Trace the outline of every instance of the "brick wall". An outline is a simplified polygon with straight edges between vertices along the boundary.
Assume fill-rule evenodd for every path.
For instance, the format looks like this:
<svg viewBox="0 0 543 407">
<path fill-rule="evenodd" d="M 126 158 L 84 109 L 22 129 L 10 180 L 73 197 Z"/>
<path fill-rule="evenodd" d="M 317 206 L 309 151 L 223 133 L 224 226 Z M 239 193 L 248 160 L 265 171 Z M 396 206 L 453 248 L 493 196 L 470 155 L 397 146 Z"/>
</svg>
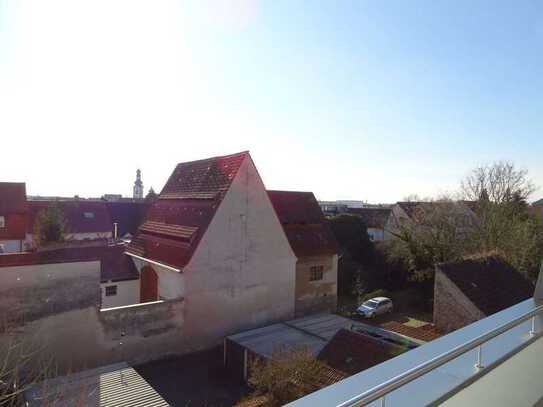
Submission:
<svg viewBox="0 0 543 407">
<path fill-rule="evenodd" d="M 434 291 L 434 312 L 433 317 L 434 323 L 439 330 L 446 333 L 456 330 L 485 317 L 485 316 L 459 289 L 453 282 L 449 280 L 443 272 L 436 268 Z"/>
</svg>

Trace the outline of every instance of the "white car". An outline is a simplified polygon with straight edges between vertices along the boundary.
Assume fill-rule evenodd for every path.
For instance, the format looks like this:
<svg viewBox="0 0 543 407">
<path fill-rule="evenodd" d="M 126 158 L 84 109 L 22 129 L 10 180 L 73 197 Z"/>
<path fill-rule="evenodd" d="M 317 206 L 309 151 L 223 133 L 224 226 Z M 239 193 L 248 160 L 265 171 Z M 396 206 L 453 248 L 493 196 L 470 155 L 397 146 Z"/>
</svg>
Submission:
<svg viewBox="0 0 543 407">
<path fill-rule="evenodd" d="M 388 298 L 384 297 L 376 297 L 366 301 L 357 308 L 357 313 L 367 318 L 372 318 L 376 316 L 392 312 L 393 307 L 392 300 Z"/>
</svg>

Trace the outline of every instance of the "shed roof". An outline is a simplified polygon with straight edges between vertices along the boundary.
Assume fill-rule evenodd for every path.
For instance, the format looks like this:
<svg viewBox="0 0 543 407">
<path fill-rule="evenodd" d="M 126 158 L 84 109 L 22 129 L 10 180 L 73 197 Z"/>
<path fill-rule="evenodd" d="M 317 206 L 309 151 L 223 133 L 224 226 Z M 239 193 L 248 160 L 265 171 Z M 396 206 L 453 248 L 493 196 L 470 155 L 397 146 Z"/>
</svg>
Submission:
<svg viewBox="0 0 543 407">
<path fill-rule="evenodd" d="M 144 224 L 140 226 L 136 235 L 128 246 L 127 252 L 177 268 L 181 270 L 189 262 L 199 243 L 243 162 L 250 153 L 242 152 L 235 154 L 178 164 L 164 187 L 157 200 L 153 202 L 147 211 Z"/>
<path fill-rule="evenodd" d="M 523 301 L 533 295 L 534 287 L 525 277 L 500 258 L 496 256 L 490 256 L 477 259 L 469 259 L 454 263 L 439 264 L 439 269 L 468 297 L 477 308 L 488 316 Z"/>
<path fill-rule="evenodd" d="M 309 192 L 285 191 L 268 191 L 268 195 L 280 221 L 291 246 L 297 257 L 310 256 L 315 256 L 325 254 L 337 254 L 337 245 L 327 219 L 325 218 L 319 205 L 313 193 Z"/>
</svg>

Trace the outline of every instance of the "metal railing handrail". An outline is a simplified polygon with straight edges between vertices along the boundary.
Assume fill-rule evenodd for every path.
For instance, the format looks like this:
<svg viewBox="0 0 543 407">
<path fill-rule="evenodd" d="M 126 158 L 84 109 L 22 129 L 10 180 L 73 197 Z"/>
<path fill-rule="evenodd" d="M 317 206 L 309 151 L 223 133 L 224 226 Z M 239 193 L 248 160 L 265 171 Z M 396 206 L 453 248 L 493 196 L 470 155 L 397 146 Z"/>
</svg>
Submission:
<svg viewBox="0 0 543 407">
<path fill-rule="evenodd" d="M 337 405 L 337 407 L 357 407 L 366 405 L 374 401 L 381 399 L 391 392 L 416 379 L 433 370 L 458 357 L 478 347 L 501 334 L 508 331 L 535 316 L 543 311 L 543 305 L 540 305 L 535 308 L 493 330 L 472 339 L 450 350 L 424 362 L 348 400 Z M 534 321 L 532 321 L 532 331 L 534 328 Z M 535 332 L 531 331 L 532 335 Z"/>
</svg>

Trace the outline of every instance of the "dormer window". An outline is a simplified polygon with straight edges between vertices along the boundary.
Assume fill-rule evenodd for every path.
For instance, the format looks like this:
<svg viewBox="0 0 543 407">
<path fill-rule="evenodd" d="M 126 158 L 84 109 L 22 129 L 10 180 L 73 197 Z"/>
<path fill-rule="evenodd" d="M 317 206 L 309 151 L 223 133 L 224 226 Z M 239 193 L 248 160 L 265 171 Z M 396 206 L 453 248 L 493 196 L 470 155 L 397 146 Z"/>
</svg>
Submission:
<svg viewBox="0 0 543 407">
<path fill-rule="evenodd" d="M 4 216 L 0 216 L 0 229 L 5 228 L 5 218 Z"/>
<path fill-rule="evenodd" d="M 94 219 L 95 215 L 93 212 L 84 212 L 83 214 L 84 218 L 89 219 Z"/>
</svg>

